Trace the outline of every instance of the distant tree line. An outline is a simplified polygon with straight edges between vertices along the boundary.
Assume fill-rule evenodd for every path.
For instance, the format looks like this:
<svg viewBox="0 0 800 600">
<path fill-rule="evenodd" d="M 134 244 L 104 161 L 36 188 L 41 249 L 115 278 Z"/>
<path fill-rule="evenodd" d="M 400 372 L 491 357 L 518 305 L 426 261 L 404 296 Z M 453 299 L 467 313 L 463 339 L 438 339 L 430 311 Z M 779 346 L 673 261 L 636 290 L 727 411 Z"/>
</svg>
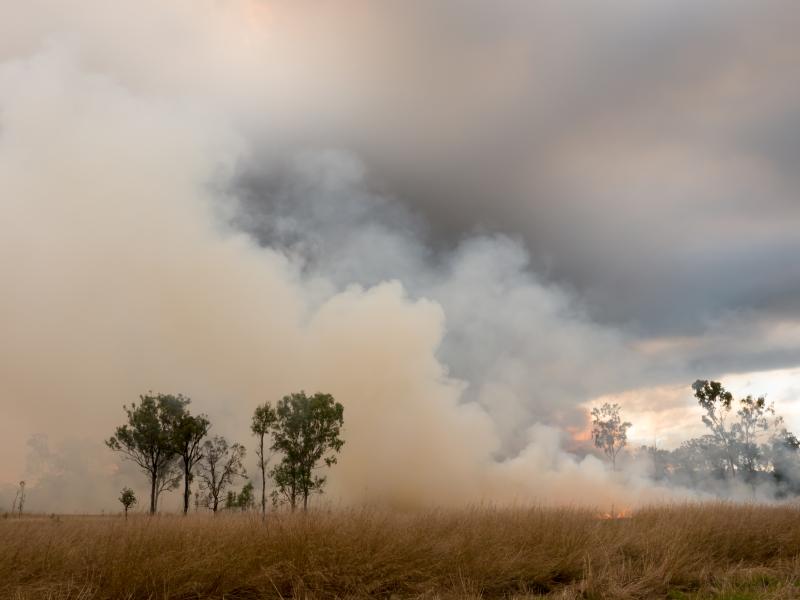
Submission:
<svg viewBox="0 0 800 600">
<path fill-rule="evenodd" d="M 754 487 L 764 484 L 772 485 L 778 496 L 800 495 L 800 441 L 787 427 L 767 398 L 748 396 L 735 400 L 719 381 L 697 380 L 692 386 L 708 432 L 671 450 L 646 445 L 624 456 L 626 462 L 646 461 L 654 480 L 716 492 L 736 481 Z M 206 414 L 191 415 L 189 398 L 179 395 L 149 393 L 140 397 L 140 401 L 124 407 L 127 419 L 105 443 L 135 463 L 147 475 L 150 490 L 149 513 L 156 514 L 160 495 L 183 484 L 183 512 L 188 514 L 194 479 L 199 479 L 199 488 L 194 491 L 195 508 L 249 510 L 256 506 L 255 489 L 248 480 L 238 492 L 230 488 L 245 476 L 245 447 L 217 435 L 209 436 L 211 424 Z M 343 406 L 329 394 L 298 392 L 282 397 L 274 406 L 267 402 L 255 408 L 249 428 L 255 437 L 257 464 L 261 476 L 260 511 L 266 516 L 268 497 L 274 504 L 307 510 L 310 496 L 324 491 L 326 477 L 321 470 L 334 464 L 342 447 Z M 592 442 L 607 458 L 613 471 L 618 468 L 620 457 L 627 446 L 630 422 L 622 420 L 620 405 L 607 403 L 592 409 Z M 132 490 L 125 487 L 119 499 L 126 513 L 137 501 Z M 24 499 L 24 481 L 17 496 L 20 513 Z"/>
<path fill-rule="evenodd" d="M 800 440 L 786 428 L 783 418 L 777 414 L 773 403 L 768 403 L 765 397 L 746 396 L 737 400 L 719 381 L 697 380 L 691 387 L 703 413 L 701 418 L 708 431 L 705 435 L 685 441 L 677 448 L 670 450 L 644 445 L 630 455 L 630 460 L 648 460 L 651 464 L 651 474 L 654 479 L 689 487 L 718 491 L 721 484 L 743 483 L 751 486 L 768 485 L 775 487 L 778 496 L 800 495 Z M 606 404 L 592 411 L 592 437 L 596 446 L 604 451 L 614 469 L 620 452 L 627 444 L 627 431 L 631 423 L 622 421 L 619 404 Z"/>
<path fill-rule="evenodd" d="M 199 490 L 194 491 L 195 507 L 207 507 L 215 513 L 221 508 L 249 510 L 255 506 L 253 482 L 246 482 L 239 492 L 230 489 L 236 481 L 247 477 L 243 462 L 247 452 L 241 443 L 231 443 L 222 436 L 208 436 L 212 425 L 206 414 L 192 415 L 189 409 L 190 399 L 181 395 L 151 393 L 140 396 L 139 402 L 124 407 L 126 420 L 106 442 L 107 446 L 135 463 L 147 475 L 149 486 L 149 513 L 156 514 L 160 496 L 165 491 L 176 489 L 183 481 L 183 513 L 188 514 L 194 479 L 199 479 Z M 271 480 L 273 489 L 269 495 L 275 505 L 286 502 L 293 511 L 300 505 L 307 511 L 309 497 L 315 493 L 322 493 L 327 479 L 319 470 L 334 465 L 342 446 L 343 406 L 329 394 L 300 392 L 285 396 L 273 406 L 268 403 L 255 407 L 250 429 L 256 437 L 256 452 L 261 479 L 261 513 L 267 515 L 267 481 Z M 119 499 L 126 513 L 137 501 L 133 490 L 125 487 Z M 270 467 L 273 457 L 278 463 Z"/>
</svg>

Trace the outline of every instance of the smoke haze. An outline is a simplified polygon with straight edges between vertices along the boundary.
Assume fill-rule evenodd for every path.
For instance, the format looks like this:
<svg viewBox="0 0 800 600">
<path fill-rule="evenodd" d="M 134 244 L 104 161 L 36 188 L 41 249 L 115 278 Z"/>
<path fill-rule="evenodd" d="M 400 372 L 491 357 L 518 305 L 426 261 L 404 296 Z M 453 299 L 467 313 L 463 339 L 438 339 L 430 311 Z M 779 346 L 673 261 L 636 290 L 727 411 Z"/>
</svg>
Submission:
<svg viewBox="0 0 800 600">
<path fill-rule="evenodd" d="M 422 3 L 198 1 L 80 2 L 33 1 L 0 9 L 0 332 L 0 480 L 6 497 L 18 478 L 32 479 L 29 506 L 37 511 L 113 509 L 118 491 L 141 477 L 101 445 L 124 416 L 121 407 L 148 390 L 183 393 L 212 418 L 213 431 L 249 445 L 248 424 L 254 405 L 295 390 L 328 391 L 345 405 L 345 448 L 331 476 L 330 497 L 343 502 L 381 501 L 403 506 L 490 501 L 591 502 L 606 506 L 688 497 L 691 492 L 659 487 L 634 470 L 614 475 L 572 437 L 587 428 L 586 402 L 652 387 L 672 390 L 670 398 L 638 409 L 687 418 L 690 380 L 727 373 L 798 367 L 800 356 L 796 176 L 799 71 L 786 62 L 799 54 L 793 34 L 800 12 L 790 3 L 772 2 L 771 18 L 744 3 L 615 2 L 602 9 L 573 3 L 463 2 Z"/>
</svg>

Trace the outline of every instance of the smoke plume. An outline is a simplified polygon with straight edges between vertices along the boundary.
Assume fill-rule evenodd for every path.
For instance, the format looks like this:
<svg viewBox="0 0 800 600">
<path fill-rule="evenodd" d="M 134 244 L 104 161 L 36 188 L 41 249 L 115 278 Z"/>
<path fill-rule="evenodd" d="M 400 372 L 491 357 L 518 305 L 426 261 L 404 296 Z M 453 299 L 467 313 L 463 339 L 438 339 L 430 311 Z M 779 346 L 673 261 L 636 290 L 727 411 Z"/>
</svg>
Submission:
<svg viewBox="0 0 800 600">
<path fill-rule="evenodd" d="M 562 266 L 548 271 L 546 255 L 532 255 L 531 230 L 506 225 L 523 188 L 482 189 L 486 182 L 513 182 L 484 152 L 486 178 L 475 188 L 468 172 L 435 203 L 426 202 L 432 171 L 446 179 L 455 165 L 442 156 L 492 132 L 463 127 L 490 105 L 513 108 L 515 72 L 523 66 L 513 42 L 527 33 L 508 30 L 507 47 L 471 18 L 488 15 L 487 8 L 442 9 L 464 18 L 439 38 L 431 33 L 443 17 L 416 3 L 401 14 L 356 3 L 237 1 L 52 2 L 39 0 L 0 9 L 0 325 L 1 482 L 32 479 L 29 506 L 39 511 L 113 509 L 120 486 L 137 481 L 135 470 L 101 445 L 123 418 L 122 406 L 148 390 L 183 393 L 213 421 L 213 431 L 249 445 L 249 418 L 255 405 L 301 389 L 330 392 L 345 405 L 345 448 L 330 478 L 330 498 L 346 503 L 372 501 L 404 506 L 492 501 L 580 502 L 621 505 L 684 497 L 690 492 L 659 487 L 637 472 L 611 473 L 598 457 L 567 452 L 569 433 L 586 430 L 585 402 L 599 396 L 691 377 L 694 356 L 644 351 L 640 333 L 585 300 L 606 290 L 564 280 Z M 430 99 L 414 86 L 425 84 L 415 52 L 431 57 L 431 73 L 448 73 L 461 87 L 456 105 L 423 110 L 441 83 L 430 81 Z M 397 38 L 379 39 L 392 15 L 413 30 L 412 55 L 401 55 Z M 508 59 L 509 73 L 478 68 L 483 78 L 468 79 L 465 71 L 499 53 Z M 473 205 L 475 193 L 500 207 L 495 223 Z M 542 79 L 557 84 L 558 65 L 545 65 Z M 797 348 L 792 337 L 780 349 L 789 362 Z M 461 191 L 470 191 L 445 208 L 439 203 Z M 372 43 L 386 51 L 380 58 L 367 51 Z M 490 38 L 471 39 L 476 27 Z M 538 146 L 522 159 L 536 159 Z"/>
</svg>

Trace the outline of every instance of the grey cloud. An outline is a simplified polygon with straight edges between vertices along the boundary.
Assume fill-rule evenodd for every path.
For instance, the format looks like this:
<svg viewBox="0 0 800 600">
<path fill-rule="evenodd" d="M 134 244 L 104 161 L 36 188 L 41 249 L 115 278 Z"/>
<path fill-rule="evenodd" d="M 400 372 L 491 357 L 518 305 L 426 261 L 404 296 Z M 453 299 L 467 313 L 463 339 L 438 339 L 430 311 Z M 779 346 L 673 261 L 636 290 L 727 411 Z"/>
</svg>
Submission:
<svg viewBox="0 0 800 600">
<path fill-rule="evenodd" d="M 338 115 L 347 123 L 337 140 L 363 157 L 370 176 L 384 183 L 389 194 L 426 217 L 436 242 L 457 240 L 478 228 L 521 235 L 532 254 L 532 266 L 552 280 L 580 292 L 595 319 L 649 336 L 702 332 L 705 321 L 722 311 L 744 307 L 768 311 L 777 290 L 764 288 L 765 270 L 775 273 L 795 250 L 800 207 L 795 200 L 797 153 L 791 132 L 798 119 L 796 56 L 800 55 L 795 33 L 800 11 L 792 2 L 768 2 L 757 6 L 742 2 L 615 2 L 592 7 L 585 3 L 459 2 L 371 5 L 353 1 L 335 8 L 343 15 L 362 15 L 363 28 L 350 41 L 350 54 L 363 68 L 363 112 Z M 725 239 L 734 247 L 725 258 L 716 256 Z M 797 318 L 800 307 L 783 301 L 784 311 Z"/>
</svg>

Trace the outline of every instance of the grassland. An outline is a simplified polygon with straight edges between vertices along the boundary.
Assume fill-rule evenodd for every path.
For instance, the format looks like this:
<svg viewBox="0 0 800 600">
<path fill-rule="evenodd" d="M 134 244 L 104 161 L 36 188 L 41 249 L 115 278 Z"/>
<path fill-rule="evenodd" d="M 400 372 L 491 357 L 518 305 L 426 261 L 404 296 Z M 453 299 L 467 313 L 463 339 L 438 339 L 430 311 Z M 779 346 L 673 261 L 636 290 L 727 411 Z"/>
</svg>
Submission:
<svg viewBox="0 0 800 600">
<path fill-rule="evenodd" d="M 645 508 L 626 518 L 602 519 L 593 511 L 574 508 L 479 508 L 419 513 L 392 513 L 366 509 L 272 515 L 265 523 L 251 515 L 132 517 L 127 522 L 119 517 L 29 517 L 0 519 L 0 598 L 19 600 L 45 599 L 58 600 L 156 600 L 290 598 L 670 598 L 674 599 L 713 598 L 733 600 L 800 597 L 800 511 L 797 507 L 710 504 Z"/>
</svg>

